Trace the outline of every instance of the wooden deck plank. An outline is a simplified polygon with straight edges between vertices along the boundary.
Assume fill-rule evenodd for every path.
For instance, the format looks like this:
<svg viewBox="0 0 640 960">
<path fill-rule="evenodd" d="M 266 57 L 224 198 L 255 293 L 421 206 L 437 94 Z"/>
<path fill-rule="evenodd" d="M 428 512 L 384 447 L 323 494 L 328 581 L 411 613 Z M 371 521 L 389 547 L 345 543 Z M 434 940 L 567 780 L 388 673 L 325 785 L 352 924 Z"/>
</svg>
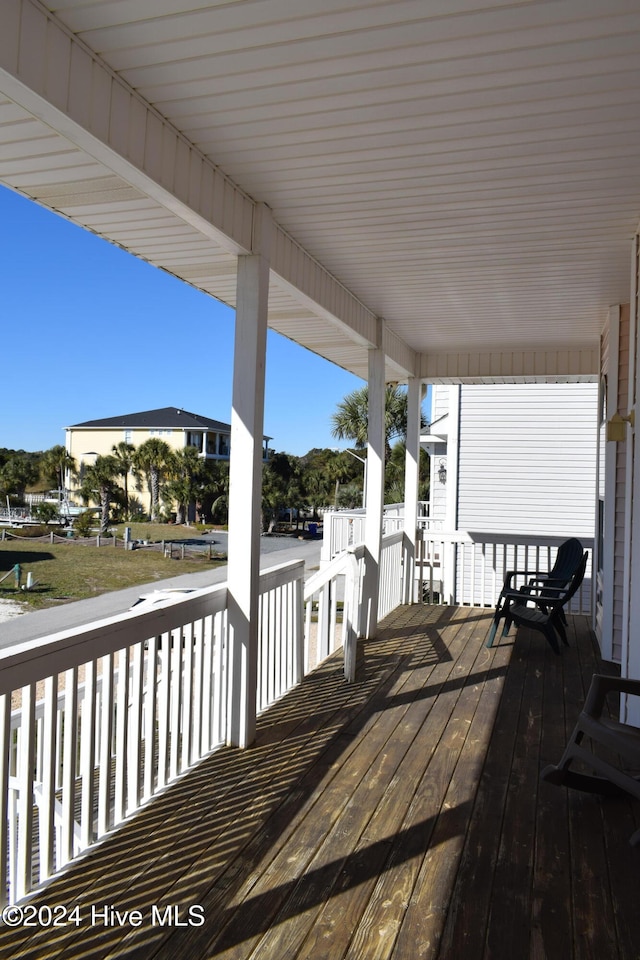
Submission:
<svg viewBox="0 0 640 960">
<path fill-rule="evenodd" d="M 640 931 L 634 882 L 640 855 L 627 844 L 640 805 L 624 798 L 606 801 L 538 782 L 539 767 L 558 759 L 584 698 L 591 672 L 600 667 L 585 617 L 571 619 L 571 647 L 557 658 L 540 636 L 523 630 L 484 648 L 491 611 L 415 606 L 391 614 L 377 639 L 366 644 L 355 685 L 344 683 L 340 655 L 331 659 L 260 718 L 257 745 L 246 752 L 221 749 L 173 785 L 97 849 L 34 897 L 33 903 L 108 904 L 120 910 L 142 909 L 146 921 L 137 929 L 108 926 L 0 930 L 0 955 L 23 960 L 158 960 L 220 958 L 239 960 L 363 960 L 419 960 L 536 958 L 636 957 Z M 206 918 L 202 927 L 160 927 L 149 922 L 153 904 L 203 904 Z"/>
<path fill-rule="evenodd" d="M 543 695 L 541 663 L 552 655 L 545 647 L 546 642 L 539 633 L 530 636 L 528 648 L 524 645 L 525 636 L 514 656 L 521 662 L 523 675 L 520 691 L 514 690 L 514 718 L 515 736 L 504 807 L 498 856 L 494 878 L 487 934 L 487 947 L 491 955 L 497 957 L 516 956 L 523 942 L 530 942 L 530 908 L 539 771 L 539 748 Z M 509 674 L 510 683 L 514 677 L 511 668 L 515 663 L 512 658 Z"/>
<path fill-rule="evenodd" d="M 387 785 L 401 758 L 397 745 L 383 753 L 381 769 L 375 769 L 380 749 L 387 746 L 390 734 L 406 711 L 416 692 L 417 675 L 402 668 L 400 684 L 389 682 L 385 685 L 384 698 L 391 706 L 375 713 L 375 722 L 368 727 L 366 734 L 366 748 L 353 755 L 333 784 L 335 796 L 324 793 L 328 811 L 304 819 L 299 830 L 290 840 L 295 851 L 318 849 L 315 858 L 292 865 L 290 848 L 284 852 L 279 872 L 274 876 L 272 870 L 263 881 L 269 890 L 281 888 L 284 895 L 280 911 L 272 918 L 278 932 L 274 948 L 274 954 L 283 955 L 283 942 L 285 955 L 292 954 L 312 926 L 322 905 L 330 896 L 371 814 L 383 797 Z M 248 916 L 237 904 L 235 909 L 233 934 L 224 934 L 215 942 L 216 954 L 229 959 L 239 954 L 226 946 L 230 938 L 236 944 L 244 935 L 243 946 L 248 947 L 246 931 L 251 928 L 252 913 Z M 267 923 L 259 889 L 252 891 L 251 899 L 257 922 L 263 931 Z M 267 931 L 260 945 L 260 955 L 269 957 L 274 940 L 274 933 Z M 397 691 L 406 702 L 396 705 L 394 695 Z M 291 888 L 292 879 L 297 874 L 301 875 L 299 881 Z M 382 642 L 388 643 L 392 638 L 388 633 Z M 403 751 L 408 746 L 401 740 Z M 433 670 L 431 654 L 429 670 Z M 316 889 L 319 880 L 323 886 Z"/>
<path fill-rule="evenodd" d="M 448 670 L 445 663 L 440 665 L 439 676 L 432 675 L 429 693 L 437 699 L 414 745 L 412 762 L 404 771 L 400 787 L 406 785 L 402 804 L 395 797 L 391 800 L 397 816 L 405 809 L 407 799 L 410 804 L 403 819 L 389 822 L 387 827 L 396 831 L 387 868 L 378 881 L 360 926 L 354 935 L 346 956 L 382 958 L 390 956 L 413 894 L 422 859 L 430 843 L 462 744 L 467 734 L 468 724 L 461 702 L 467 679 L 477 659 L 474 645 L 468 641 L 476 627 L 474 618 L 467 616 L 463 628 L 450 641 L 451 663 Z"/>
<path fill-rule="evenodd" d="M 468 766 L 469 752 L 464 749 L 478 734 L 477 706 L 484 685 L 474 681 L 484 675 L 488 666 L 493 660 L 493 654 L 471 639 L 459 662 L 462 668 L 448 691 L 450 714 L 434 755 L 425 772 L 420 789 L 412 805 L 408 822 L 414 827 L 424 825 L 430 828 L 412 863 L 412 872 L 415 876 L 404 913 L 400 918 L 398 937 L 390 956 L 403 957 L 409 949 L 416 956 L 436 956 L 450 894 L 443 891 L 451 887 L 450 877 L 457 864 L 459 846 L 463 841 L 477 786 L 478 771 Z M 478 635 L 476 611 L 469 636 Z"/>
<path fill-rule="evenodd" d="M 290 865 L 291 856 L 287 844 L 292 845 L 290 835 L 299 815 L 315 835 L 318 830 L 317 823 L 326 831 L 335 813 L 336 801 L 331 791 L 336 789 L 327 779 L 341 774 L 350 761 L 351 751 L 358 746 L 357 734 L 366 734 L 367 710 L 356 710 L 353 701 L 361 701 L 366 707 L 369 702 L 371 684 L 380 683 L 381 678 L 388 684 L 397 662 L 393 656 L 394 643 L 401 643 L 402 638 L 386 637 L 379 653 L 377 645 L 372 644 L 367 659 L 367 678 L 359 685 L 362 689 L 359 696 L 354 695 L 356 688 L 347 686 L 339 679 L 338 684 L 347 706 L 343 711 L 340 735 L 323 761 L 327 766 L 324 778 L 318 783 L 309 781 L 309 797 L 299 811 L 290 808 L 287 812 L 288 823 L 283 822 L 281 811 L 277 812 L 278 824 L 263 833 L 266 860 L 262 858 L 259 844 L 252 844 L 245 854 L 248 875 L 236 894 L 239 905 L 243 897 L 253 893 L 255 903 L 259 905 L 255 922 L 264 930 L 266 901 L 256 899 L 260 891 L 253 886 L 266 874 L 267 893 L 272 899 L 272 908 L 276 911 L 278 904 L 277 886 L 271 861 L 277 860 L 277 849 L 284 849 L 283 860 Z M 202 898 L 214 926 L 219 930 L 228 922 L 227 914 L 234 916 L 237 911 L 229 910 L 223 916 L 216 913 L 220 890 L 215 888 L 209 897 Z M 320 736 L 327 731 L 327 720 L 323 714 L 315 714 Z M 241 924 L 241 934 L 247 943 L 250 918 L 245 916 L 245 923 Z M 309 723 L 308 707 L 299 713 L 305 725 Z M 300 860 L 300 836 L 297 836 L 296 859 Z M 321 766 L 316 759 L 313 773 L 315 779 Z M 188 939 L 198 940 L 198 931 L 191 931 Z M 260 743 L 264 737 L 269 741 L 270 733 L 261 731 Z M 310 699 L 302 692 L 301 701 L 308 705 Z M 228 900 L 228 890 L 224 889 L 222 900 Z M 344 792 L 338 788 L 338 798 L 342 801 Z M 171 956 L 171 947 L 166 947 L 166 955 Z M 325 703 L 326 694 L 317 700 Z M 313 840 L 308 840 L 307 846 L 313 847 Z M 336 663 L 330 670 L 335 673 Z"/>
<path fill-rule="evenodd" d="M 575 957 L 586 960 L 598 957 L 618 957 L 613 907 L 609 893 L 609 878 L 604 839 L 603 816 L 607 814 L 599 797 L 572 790 L 569 795 L 569 820 L 571 859 L 573 865 L 572 884 L 572 902 L 573 934 Z M 576 655 L 565 659 L 565 693 L 570 692 L 571 709 L 567 706 L 568 728 L 572 728 L 582 707 L 593 671 L 591 653 L 587 646 L 580 646 L 572 628 L 569 639 Z"/>
<path fill-rule="evenodd" d="M 442 944 L 442 956 L 463 956 L 471 958 L 484 956 L 487 931 L 492 903 L 495 874 L 508 787 L 508 774 L 515 746 L 517 723 L 522 701 L 522 691 L 528 663 L 528 643 L 524 647 L 523 654 L 513 658 L 514 640 L 502 640 L 495 649 L 497 662 L 501 663 L 505 676 L 491 734 L 483 742 L 485 750 L 481 752 L 483 763 L 476 799 L 465 840 L 458 872 L 452 894 Z"/>
<path fill-rule="evenodd" d="M 531 960 L 545 960 L 549 957 L 573 957 L 573 938 L 569 919 L 571 915 L 571 870 L 570 859 L 566 854 L 569 840 L 567 791 L 540 781 L 538 792 L 537 825 L 534 855 L 535 866 L 532 893 Z M 569 722 L 565 716 L 564 689 L 564 672 L 560 669 L 556 658 L 547 657 L 544 667 L 543 679 L 544 695 L 541 723 L 540 768 L 558 761 L 566 744 Z"/>
<path fill-rule="evenodd" d="M 438 694 L 425 695 L 425 684 L 432 690 L 438 674 L 451 668 L 451 659 L 439 662 L 428 630 L 420 649 L 415 648 L 410 671 L 404 670 L 404 682 L 390 690 L 387 699 L 391 710 L 402 710 L 402 718 L 385 747 L 385 762 L 391 754 L 395 759 L 390 775 L 381 780 L 376 771 L 367 770 L 367 781 L 371 776 L 379 786 L 379 799 L 373 811 L 352 852 L 345 860 L 330 895 L 317 914 L 297 955 L 302 958 L 323 955 L 326 942 L 331 940 L 333 950 L 346 949 L 368 903 L 371 891 L 392 849 L 392 839 L 416 789 L 416 781 L 424 768 L 423 748 L 416 743 L 426 717 L 431 713 Z"/>
</svg>

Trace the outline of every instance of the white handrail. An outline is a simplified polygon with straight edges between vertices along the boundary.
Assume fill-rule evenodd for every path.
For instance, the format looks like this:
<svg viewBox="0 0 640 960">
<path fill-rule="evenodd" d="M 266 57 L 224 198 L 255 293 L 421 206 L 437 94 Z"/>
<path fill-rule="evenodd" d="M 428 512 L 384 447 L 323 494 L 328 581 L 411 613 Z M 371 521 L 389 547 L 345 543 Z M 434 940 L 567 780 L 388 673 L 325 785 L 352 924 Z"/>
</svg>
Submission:
<svg viewBox="0 0 640 960">
<path fill-rule="evenodd" d="M 226 637 L 227 586 L 222 585 L 200 589 L 147 612 L 132 611 L 0 651 L 0 830 L 0 905 L 8 892 L 11 902 L 20 898 L 121 821 L 226 738 L 227 690 Z M 256 703 L 259 711 L 301 680 L 304 668 L 303 606 L 302 602 L 303 560 L 270 567 L 261 572 Z"/>
<path fill-rule="evenodd" d="M 0 650 L 0 695 L 9 694 L 23 686 L 40 680 L 139 642 L 142 634 L 145 638 L 158 636 L 182 626 L 186 622 L 226 610 L 227 594 L 226 583 L 197 590 L 187 596 L 169 600 L 162 607 L 141 613 L 135 609 L 85 625 L 58 632 L 47 637 L 28 641 Z"/>
</svg>

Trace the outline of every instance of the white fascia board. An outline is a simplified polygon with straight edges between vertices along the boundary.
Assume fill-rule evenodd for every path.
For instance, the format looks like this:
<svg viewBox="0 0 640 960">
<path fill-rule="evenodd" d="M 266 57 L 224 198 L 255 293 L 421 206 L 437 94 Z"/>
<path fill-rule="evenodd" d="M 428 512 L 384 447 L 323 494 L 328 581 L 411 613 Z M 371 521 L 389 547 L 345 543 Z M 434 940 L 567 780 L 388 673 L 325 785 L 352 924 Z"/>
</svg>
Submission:
<svg viewBox="0 0 640 960">
<path fill-rule="evenodd" d="M 321 316 L 347 335 L 353 341 L 366 348 L 376 346 L 377 326 L 375 314 L 370 311 L 284 231 L 276 225 L 270 265 L 275 277 L 275 285 L 283 289 L 297 302 L 316 315 Z"/>
<path fill-rule="evenodd" d="M 417 364 L 417 355 L 408 345 L 393 333 L 383 321 L 381 335 L 378 318 L 325 269 L 283 231 L 276 227 L 275 253 L 271 261 L 271 268 L 276 277 L 274 283 L 286 292 L 306 309 L 330 323 L 350 340 L 366 349 L 382 346 L 386 361 L 386 379 L 406 380 L 413 375 Z"/>
<path fill-rule="evenodd" d="M 599 377 L 599 353 L 597 345 L 581 349 L 571 347 L 550 349 L 517 349 L 492 352 L 443 354 L 421 354 L 419 366 L 421 378 L 431 383 L 460 384 L 468 383 L 567 382 L 596 382 Z"/>
</svg>

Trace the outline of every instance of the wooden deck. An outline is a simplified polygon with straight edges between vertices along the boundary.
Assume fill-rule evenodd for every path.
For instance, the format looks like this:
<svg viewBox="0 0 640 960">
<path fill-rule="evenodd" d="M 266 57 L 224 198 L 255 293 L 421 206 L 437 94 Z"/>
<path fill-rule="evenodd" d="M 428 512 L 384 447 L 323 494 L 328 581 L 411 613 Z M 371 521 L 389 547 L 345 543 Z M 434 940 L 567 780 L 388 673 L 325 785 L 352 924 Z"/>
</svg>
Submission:
<svg viewBox="0 0 640 960">
<path fill-rule="evenodd" d="M 522 630 L 488 651 L 484 645 L 491 613 L 480 609 L 413 606 L 399 609 L 387 619 L 378 640 L 364 644 L 355 686 L 342 681 L 340 656 L 331 659 L 260 719 L 257 745 L 246 752 L 220 749 L 31 901 L 80 909 L 68 926 L 0 929 L 0 956 L 19 960 L 125 957 L 129 960 L 202 960 L 206 958 L 413 960 L 419 958 L 517 960 L 521 958 L 629 960 L 640 955 L 640 915 L 636 889 L 640 852 L 627 845 L 640 811 L 630 799 L 602 800 L 539 783 L 540 766 L 557 759 L 580 707 L 591 673 L 600 667 L 585 617 L 571 620 L 571 647 L 557 658 L 540 635 Z M 193 904 L 191 919 L 203 925 L 160 925 L 170 915 L 186 924 Z M 174 904 L 180 914 L 164 914 Z"/>
</svg>

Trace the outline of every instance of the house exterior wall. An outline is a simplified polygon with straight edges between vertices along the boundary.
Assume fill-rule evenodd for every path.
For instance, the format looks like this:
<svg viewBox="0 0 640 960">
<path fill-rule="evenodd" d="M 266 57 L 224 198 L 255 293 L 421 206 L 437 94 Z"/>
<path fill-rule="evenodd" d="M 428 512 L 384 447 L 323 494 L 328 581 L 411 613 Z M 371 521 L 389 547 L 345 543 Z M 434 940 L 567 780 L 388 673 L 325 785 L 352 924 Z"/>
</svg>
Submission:
<svg viewBox="0 0 640 960">
<path fill-rule="evenodd" d="M 95 454 L 102 456 L 111 455 L 113 446 L 125 441 L 132 444 L 136 448 L 152 437 L 162 440 L 173 450 L 183 449 L 186 442 L 185 431 L 173 429 L 97 428 L 69 428 L 66 432 L 66 449 L 75 459 L 79 477 L 81 482 L 85 469 L 93 465 L 96 459 Z M 139 495 L 143 498 L 150 496 L 147 484 L 143 479 Z M 73 487 L 73 482 L 68 480 L 67 485 Z"/>
<path fill-rule="evenodd" d="M 452 530 L 456 527 L 456 505 L 455 498 L 457 461 L 455 456 L 449 458 L 448 453 L 450 448 L 455 449 L 457 434 L 458 402 L 460 387 L 456 385 L 433 385 L 431 397 L 431 422 L 430 433 L 435 436 L 443 436 L 443 443 L 428 443 L 425 448 L 430 456 L 430 494 L 429 515 L 436 528 Z M 440 465 L 445 467 L 447 478 L 444 483 L 440 476 Z"/>
<path fill-rule="evenodd" d="M 432 388 L 432 396 L 431 419 L 432 424 L 436 424 L 435 430 L 439 421 L 449 414 L 450 402 L 450 387 L 443 385 L 434 385 Z"/>
<path fill-rule="evenodd" d="M 461 389 L 458 484 L 458 528 L 469 531 L 587 537 L 594 536 L 596 492 L 597 408 L 598 384 L 580 383 L 576 384 L 528 384 L 464 385 Z"/>
<path fill-rule="evenodd" d="M 622 651 L 624 592 L 625 566 L 625 525 L 626 521 L 625 494 L 625 481 L 627 469 L 628 445 L 627 441 L 616 443 L 615 492 L 614 564 L 613 581 L 613 660 L 620 662 Z M 619 355 L 617 406 L 618 411 L 626 411 L 628 404 L 630 354 L 630 305 L 623 305 L 620 312 Z"/>
<path fill-rule="evenodd" d="M 430 500 L 430 510 L 429 515 L 432 521 L 437 521 L 440 526 L 449 526 L 447 519 L 447 483 L 441 480 L 439 474 L 439 468 L 442 463 L 446 470 L 448 466 L 447 443 L 432 444 L 429 451 L 430 455 L 430 486 L 429 490 Z"/>
<path fill-rule="evenodd" d="M 76 460 L 79 466 L 83 463 L 90 466 L 96 458 L 86 454 L 111 455 L 113 446 L 125 441 L 137 447 L 153 436 L 167 443 L 169 447 L 175 450 L 182 449 L 185 445 L 185 430 L 179 430 L 106 428 L 102 429 L 90 428 L 72 428 L 67 431 L 67 450 Z"/>
<path fill-rule="evenodd" d="M 79 466 L 93 464 L 95 457 L 86 454 L 110 455 L 113 446 L 125 441 L 137 447 L 153 437 L 164 441 L 172 450 L 179 450 L 188 445 L 194 445 L 204 454 L 222 459 L 228 459 L 229 451 L 229 434 L 220 434 L 210 431 L 163 428 L 82 428 L 74 427 L 67 430 L 66 446 L 68 451 L 76 460 Z M 195 441 L 204 435 L 204 439 L 200 445 Z M 215 454 L 211 448 L 212 439 L 215 444 Z"/>
</svg>

